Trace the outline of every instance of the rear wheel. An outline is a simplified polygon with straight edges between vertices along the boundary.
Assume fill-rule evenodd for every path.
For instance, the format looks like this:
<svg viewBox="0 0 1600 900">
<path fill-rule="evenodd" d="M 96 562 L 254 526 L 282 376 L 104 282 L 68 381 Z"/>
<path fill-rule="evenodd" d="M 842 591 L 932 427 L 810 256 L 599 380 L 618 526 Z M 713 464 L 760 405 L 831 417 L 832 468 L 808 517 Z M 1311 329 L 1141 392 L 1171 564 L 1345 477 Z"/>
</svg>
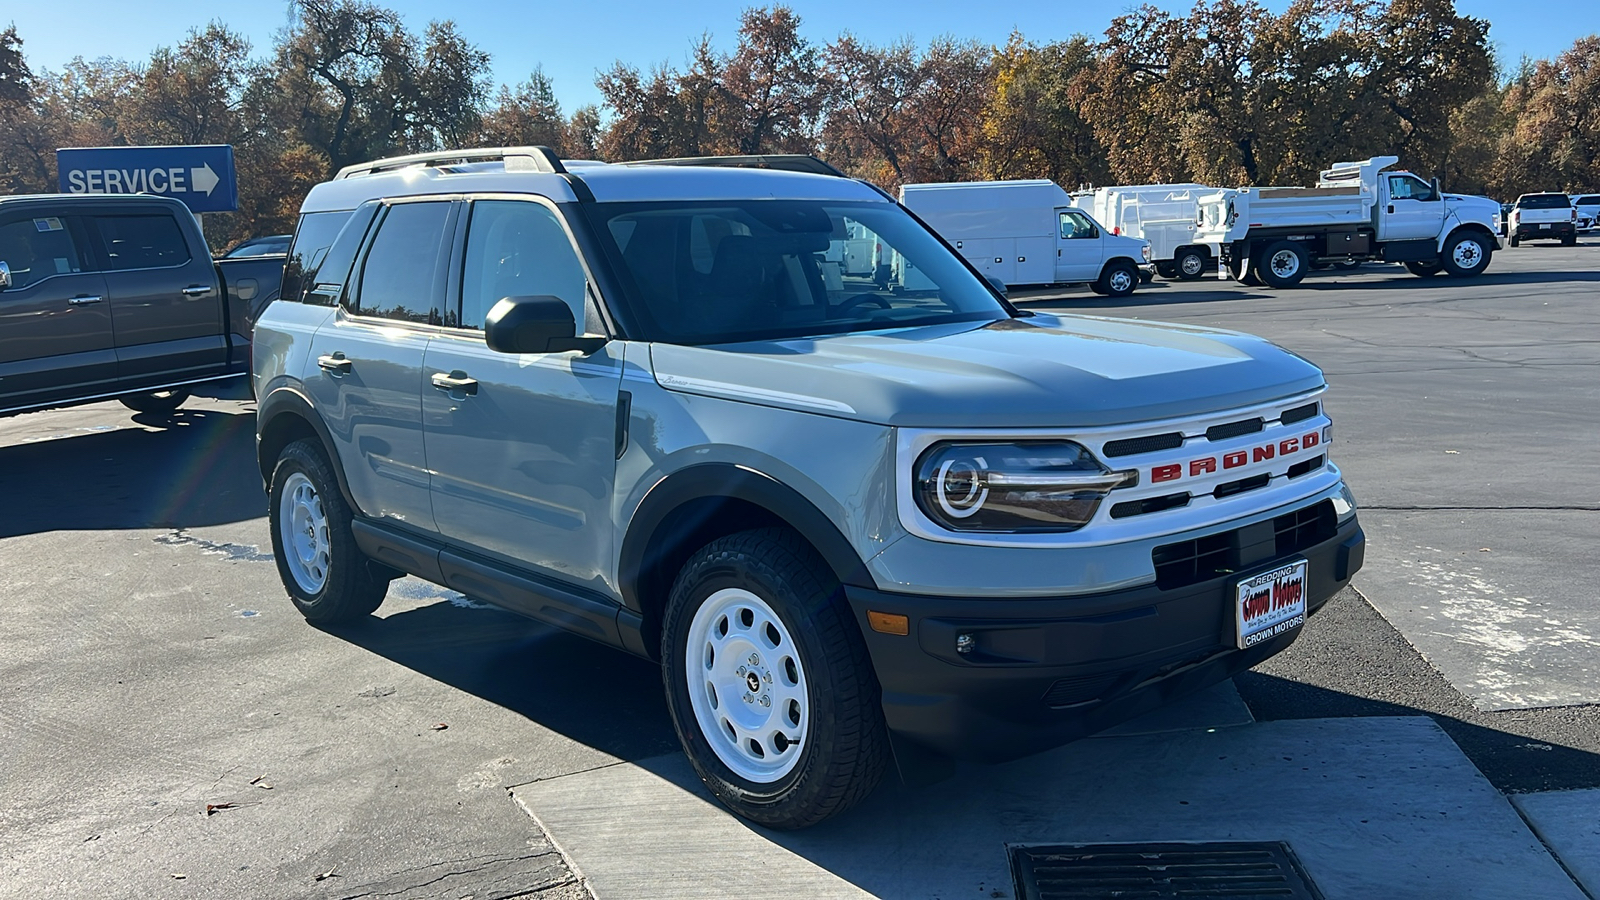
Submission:
<svg viewBox="0 0 1600 900">
<path fill-rule="evenodd" d="M 121 396 L 119 400 L 125 406 L 140 413 L 171 413 L 181 406 L 190 396 L 190 391 L 187 387 L 167 390 Z"/>
<path fill-rule="evenodd" d="M 1210 260 L 1208 255 L 1194 248 L 1185 248 L 1180 250 L 1175 260 L 1178 276 L 1182 280 L 1196 280 L 1202 277 L 1208 267 Z"/>
<path fill-rule="evenodd" d="M 878 684 L 860 634 L 830 568 L 810 546 L 788 529 L 770 528 L 737 533 L 714 541 L 690 558 L 674 584 L 664 617 L 661 653 L 669 710 L 682 745 L 699 776 L 716 797 L 738 814 L 761 825 L 783 829 L 807 828 L 856 804 L 876 787 L 888 763 L 888 742 Z"/>
<path fill-rule="evenodd" d="M 1124 297 L 1133 293 L 1140 281 L 1140 272 L 1130 261 L 1118 260 L 1107 264 L 1104 268 L 1100 277 L 1092 287 L 1098 293 L 1113 297 Z"/>
<path fill-rule="evenodd" d="M 1440 274 L 1444 269 L 1440 262 L 1436 260 L 1429 261 L 1410 261 L 1403 263 L 1407 271 L 1414 275 L 1421 277 L 1428 277 Z"/>
<path fill-rule="evenodd" d="M 269 521 L 274 555 L 282 581 L 294 604 L 308 621 L 325 626 L 366 618 L 380 606 L 386 594 L 392 570 L 372 564 L 357 548 L 351 526 L 353 514 L 339 490 L 337 480 L 320 446 L 309 439 L 291 443 L 282 451 L 273 472 L 269 502 Z"/>
<path fill-rule="evenodd" d="M 1309 268 L 1310 260 L 1309 254 L 1302 245 L 1288 241 L 1278 241 L 1268 246 L 1257 259 L 1257 268 L 1260 278 L 1269 286 L 1275 288 L 1284 288 L 1296 286 L 1304 277 Z"/>
<path fill-rule="evenodd" d="M 1569 234 L 1561 237 L 1561 244 L 1564 246 L 1575 246 L 1577 242 L 1576 234 Z"/>
<path fill-rule="evenodd" d="M 1171 261 L 1159 261 L 1154 264 L 1157 272 L 1160 276 L 1166 279 L 1173 280 L 1178 277 L 1178 269 L 1175 263 Z"/>
<path fill-rule="evenodd" d="M 1492 255 L 1492 248 L 1488 239 L 1479 234 L 1471 232 L 1466 232 L 1456 235 L 1447 240 L 1440 257 L 1439 261 L 1445 271 L 1455 277 L 1469 277 L 1478 275 L 1486 270 Z"/>
</svg>

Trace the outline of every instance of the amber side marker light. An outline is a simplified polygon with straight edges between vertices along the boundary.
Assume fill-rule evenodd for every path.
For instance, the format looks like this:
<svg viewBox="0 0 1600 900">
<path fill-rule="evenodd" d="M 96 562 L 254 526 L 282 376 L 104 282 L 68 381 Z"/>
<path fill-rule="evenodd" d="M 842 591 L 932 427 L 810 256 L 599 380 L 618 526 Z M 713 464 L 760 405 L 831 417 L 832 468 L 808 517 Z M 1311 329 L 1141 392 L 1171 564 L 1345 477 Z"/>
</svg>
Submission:
<svg viewBox="0 0 1600 900">
<path fill-rule="evenodd" d="M 909 620 L 907 616 L 873 611 L 869 610 L 867 614 L 870 627 L 876 632 L 895 635 L 909 635 Z"/>
</svg>

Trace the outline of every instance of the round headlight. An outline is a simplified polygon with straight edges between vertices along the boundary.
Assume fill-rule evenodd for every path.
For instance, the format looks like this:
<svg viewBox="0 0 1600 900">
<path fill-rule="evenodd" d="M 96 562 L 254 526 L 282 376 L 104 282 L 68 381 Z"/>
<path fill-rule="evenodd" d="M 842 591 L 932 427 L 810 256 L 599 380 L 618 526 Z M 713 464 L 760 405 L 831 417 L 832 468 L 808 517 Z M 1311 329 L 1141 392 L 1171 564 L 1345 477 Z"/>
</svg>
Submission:
<svg viewBox="0 0 1600 900">
<path fill-rule="evenodd" d="M 934 445 L 921 456 L 916 466 L 916 499 L 920 509 L 933 521 L 950 530 L 1009 533 L 1073 531 L 1091 520 L 1103 497 L 1117 487 L 1137 483 L 1137 471 L 1111 472 L 1081 445 L 1068 441 L 1030 441 L 1011 443 L 970 443 L 946 442 Z"/>
</svg>

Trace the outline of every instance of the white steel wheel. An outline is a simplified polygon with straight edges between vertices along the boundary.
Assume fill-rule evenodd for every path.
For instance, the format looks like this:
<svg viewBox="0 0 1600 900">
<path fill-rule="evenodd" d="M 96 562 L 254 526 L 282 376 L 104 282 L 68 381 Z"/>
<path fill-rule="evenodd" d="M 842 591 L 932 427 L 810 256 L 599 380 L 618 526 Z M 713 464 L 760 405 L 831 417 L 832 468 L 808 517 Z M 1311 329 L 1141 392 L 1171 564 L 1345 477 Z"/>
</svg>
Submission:
<svg viewBox="0 0 1600 900">
<path fill-rule="evenodd" d="M 1270 269 L 1275 276 L 1281 279 L 1291 279 L 1299 273 L 1301 261 L 1298 253 L 1288 249 L 1281 249 L 1271 255 L 1268 261 Z"/>
<path fill-rule="evenodd" d="M 312 481 L 302 472 L 293 472 L 285 481 L 280 502 L 279 517 L 280 536 L 290 574 L 305 593 L 314 595 L 321 591 L 327 581 L 331 560 L 331 545 L 328 520 L 321 497 Z"/>
<path fill-rule="evenodd" d="M 1488 242 L 1474 234 L 1463 234 L 1454 238 L 1446 247 L 1441 262 L 1445 271 L 1454 276 L 1470 276 L 1479 274 L 1487 268 L 1491 252 Z"/>
<path fill-rule="evenodd" d="M 737 776 L 757 784 L 770 784 L 787 776 L 799 762 L 810 725 L 810 706 L 806 677 L 796 642 L 773 608 L 754 593 L 740 588 L 723 588 L 704 600 L 691 620 L 683 662 L 690 703 L 701 733 L 719 760 Z"/>
<path fill-rule="evenodd" d="M 1180 257 L 1179 264 L 1181 273 L 1188 279 L 1199 278 L 1203 273 L 1206 266 L 1206 260 L 1204 256 L 1195 252 L 1187 252 Z"/>
</svg>

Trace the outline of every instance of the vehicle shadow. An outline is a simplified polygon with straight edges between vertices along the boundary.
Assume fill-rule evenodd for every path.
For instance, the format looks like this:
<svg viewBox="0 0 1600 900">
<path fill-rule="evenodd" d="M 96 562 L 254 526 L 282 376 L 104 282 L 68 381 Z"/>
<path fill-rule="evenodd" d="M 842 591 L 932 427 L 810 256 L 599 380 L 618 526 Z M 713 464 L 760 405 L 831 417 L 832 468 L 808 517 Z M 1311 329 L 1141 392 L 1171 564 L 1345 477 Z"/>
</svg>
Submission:
<svg viewBox="0 0 1600 900">
<path fill-rule="evenodd" d="M 502 707 L 573 740 L 624 760 L 637 760 L 675 751 L 679 745 L 666 708 L 659 665 L 498 608 L 470 608 L 443 601 L 327 630 L 332 635 L 429 678 Z"/>
<path fill-rule="evenodd" d="M 0 538 L 52 531 L 152 528 L 189 528 L 238 522 L 266 515 L 266 501 L 255 460 L 253 412 L 229 413 L 215 410 L 181 409 L 169 415 L 138 414 L 133 420 L 147 428 L 80 431 L 0 447 Z"/>
</svg>

